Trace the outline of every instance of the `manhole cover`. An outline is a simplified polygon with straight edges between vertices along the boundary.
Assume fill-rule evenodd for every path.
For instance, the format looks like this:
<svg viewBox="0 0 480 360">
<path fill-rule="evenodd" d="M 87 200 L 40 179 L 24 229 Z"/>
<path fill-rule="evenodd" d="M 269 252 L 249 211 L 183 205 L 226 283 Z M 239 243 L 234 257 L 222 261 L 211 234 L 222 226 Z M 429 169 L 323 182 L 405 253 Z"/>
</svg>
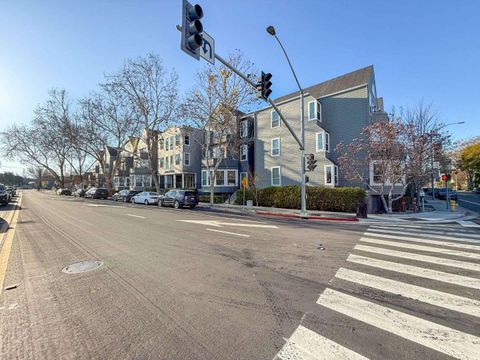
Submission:
<svg viewBox="0 0 480 360">
<path fill-rule="evenodd" d="M 93 270 L 94 270 L 100 267 L 104 264 L 102 261 L 94 260 L 86 260 L 76 263 L 72 264 L 63 268 L 62 272 L 69 274 L 81 273 L 86 272 Z"/>
</svg>

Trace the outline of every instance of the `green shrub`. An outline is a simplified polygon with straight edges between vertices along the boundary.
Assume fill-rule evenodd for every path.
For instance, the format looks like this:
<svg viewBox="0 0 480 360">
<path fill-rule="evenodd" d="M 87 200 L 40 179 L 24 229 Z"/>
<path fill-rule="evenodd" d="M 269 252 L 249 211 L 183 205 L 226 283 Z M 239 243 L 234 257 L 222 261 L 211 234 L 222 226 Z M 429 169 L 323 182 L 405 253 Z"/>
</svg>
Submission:
<svg viewBox="0 0 480 360">
<path fill-rule="evenodd" d="M 307 210 L 331 211 L 344 212 L 356 212 L 356 207 L 358 202 L 363 201 L 366 195 L 364 190 L 358 188 L 342 187 L 344 188 L 315 187 L 307 186 Z M 300 209 L 301 205 L 301 190 L 300 186 L 294 185 L 279 187 L 269 187 L 258 190 L 258 205 L 261 206 L 282 208 L 295 209 Z M 251 189 L 246 189 L 245 196 L 245 200 L 252 200 L 256 204 L 254 193 Z M 243 204 L 243 189 L 237 190 L 236 204 Z"/>
</svg>

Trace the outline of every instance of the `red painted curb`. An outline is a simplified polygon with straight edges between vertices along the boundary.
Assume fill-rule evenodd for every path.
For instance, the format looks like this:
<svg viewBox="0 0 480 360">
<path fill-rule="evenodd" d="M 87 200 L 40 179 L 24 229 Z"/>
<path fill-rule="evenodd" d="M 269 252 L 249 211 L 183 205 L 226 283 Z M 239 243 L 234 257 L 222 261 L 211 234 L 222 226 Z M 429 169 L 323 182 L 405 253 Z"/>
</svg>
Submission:
<svg viewBox="0 0 480 360">
<path fill-rule="evenodd" d="M 319 220 L 336 221 L 351 221 L 356 222 L 360 221 L 355 217 L 356 218 L 339 218 L 331 217 L 313 216 L 309 216 L 306 218 L 296 214 L 291 214 L 273 213 L 260 211 L 256 211 L 256 214 L 260 215 L 264 215 L 282 217 L 292 218 L 305 219 Z"/>
</svg>

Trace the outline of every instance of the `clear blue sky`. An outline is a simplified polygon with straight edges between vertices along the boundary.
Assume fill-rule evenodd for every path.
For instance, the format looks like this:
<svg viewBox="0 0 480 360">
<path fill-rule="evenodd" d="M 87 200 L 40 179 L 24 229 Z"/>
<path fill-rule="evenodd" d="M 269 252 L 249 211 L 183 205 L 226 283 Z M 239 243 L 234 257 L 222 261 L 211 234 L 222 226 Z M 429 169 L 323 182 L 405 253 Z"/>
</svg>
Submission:
<svg viewBox="0 0 480 360">
<path fill-rule="evenodd" d="M 370 64 L 375 66 L 378 94 L 384 97 L 387 111 L 393 106 L 414 106 L 421 99 L 434 104 L 444 122 L 463 121 L 467 124 L 449 128 L 457 139 L 480 135 L 480 32 L 479 25 L 480 1 L 411 0 L 401 1 L 363 0 L 298 1 L 293 0 L 261 1 L 248 0 L 238 1 L 200 0 L 205 14 L 203 21 L 205 30 L 215 38 L 217 52 L 223 56 L 238 48 L 261 69 L 271 72 L 275 98 L 295 90 L 295 84 L 279 47 L 265 31 L 267 25 L 273 24 L 289 53 L 302 85 L 306 87 Z M 35 106 L 46 98 L 48 89 L 54 87 L 65 88 L 75 97 L 86 95 L 101 81 L 103 74 L 116 71 L 125 58 L 140 56 L 150 52 L 158 53 L 169 67 L 176 68 L 183 91 L 191 85 L 194 72 L 204 65 L 180 51 L 180 33 L 174 28 L 181 20 L 181 0 L 84 0 L 80 1 L 50 0 L 0 0 L 0 129 L 12 123 L 29 121 Z M 3 161 L 5 166 L 18 170 L 18 164 L 7 164 Z"/>
</svg>

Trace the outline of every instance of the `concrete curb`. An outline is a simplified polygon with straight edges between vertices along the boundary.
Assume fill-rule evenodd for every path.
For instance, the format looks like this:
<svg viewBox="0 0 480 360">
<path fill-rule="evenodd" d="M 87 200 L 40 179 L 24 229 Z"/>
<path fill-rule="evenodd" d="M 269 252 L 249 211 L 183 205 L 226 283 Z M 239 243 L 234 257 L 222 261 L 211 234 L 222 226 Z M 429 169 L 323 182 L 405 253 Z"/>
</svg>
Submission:
<svg viewBox="0 0 480 360">
<path fill-rule="evenodd" d="M 296 219 L 313 220 L 336 221 L 342 221 L 357 222 L 358 220 L 355 215 L 348 213 L 343 213 L 325 212 L 323 215 L 316 212 L 305 217 L 298 213 L 290 212 L 286 209 L 282 211 L 278 211 L 262 209 L 248 208 L 241 206 L 234 206 L 216 205 L 212 206 L 209 204 L 201 203 L 199 207 L 202 208 L 214 211 L 218 211 L 235 213 L 248 214 L 262 216 L 271 216 Z"/>
</svg>

